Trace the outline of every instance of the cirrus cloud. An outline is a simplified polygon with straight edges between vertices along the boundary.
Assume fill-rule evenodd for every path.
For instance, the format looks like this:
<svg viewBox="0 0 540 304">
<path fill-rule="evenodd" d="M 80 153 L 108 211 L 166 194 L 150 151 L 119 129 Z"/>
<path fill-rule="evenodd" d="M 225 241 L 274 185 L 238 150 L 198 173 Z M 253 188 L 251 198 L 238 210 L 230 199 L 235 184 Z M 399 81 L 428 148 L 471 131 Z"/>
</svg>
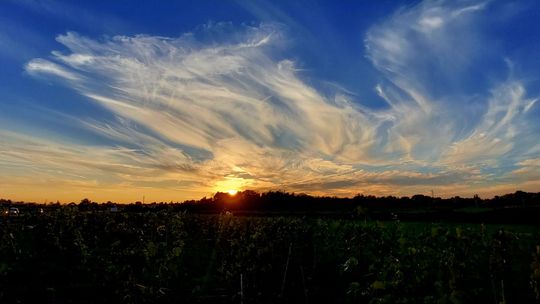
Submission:
<svg viewBox="0 0 540 304">
<path fill-rule="evenodd" d="M 366 54 L 384 79 L 374 89 L 387 106 L 375 109 L 362 105 L 344 90 L 337 89 L 332 95 L 321 93 L 305 73 L 299 70 L 295 61 L 280 55 L 279 49 L 286 47 L 283 28 L 274 24 L 237 28 L 218 39 L 211 39 L 208 31 L 221 31 L 221 24 L 204 27 L 200 32 L 188 33 L 176 38 L 141 35 L 93 39 L 71 32 L 58 36 L 56 40 L 66 48 L 46 58 L 32 59 L 24 68 L 32 75 L 54 75 L 78 92 L 116 117 L 114 121 L 103 121 L 98 118 L 78 120 L 81 126 L 114 142 L 113 146 L 80 145 L 8 136 L 1 141 L 0 161 L 35 170 L 52 181 L 59 176 L 66 180 L 91 180 L 93 185 L 120 192 L 131 186 L 142 191 L 154 191 L 159 198 L 169 200 L 172 192 L 182 199 L 212 192 L 226 187 L 302 191 L 320 194 L 350 195 L 361 191 L 379 194 L 411 194 L 435 188 L 443 195 L 470 194 L 509 183 L 504 174 L 528 166 L 527 160 L 539 156 L 524 148 L 537 139 L 538 124 L 531 119 L 536 99 L 527 96 L 525 85 L 515 77 L 508 77 L 488 86 L 469 88 L 459 79 L 468 74 L 480 74 L 474 60 L 482 55 L 478 44 L 490 44 L 476 18 L 486 9 L 487 3 L 432 1 L 398 11 L 387 19 L 371 27 L 365 35 Z M 460 52 L 455 51 L 456 42 L 460 44 Z"/>
</svg>

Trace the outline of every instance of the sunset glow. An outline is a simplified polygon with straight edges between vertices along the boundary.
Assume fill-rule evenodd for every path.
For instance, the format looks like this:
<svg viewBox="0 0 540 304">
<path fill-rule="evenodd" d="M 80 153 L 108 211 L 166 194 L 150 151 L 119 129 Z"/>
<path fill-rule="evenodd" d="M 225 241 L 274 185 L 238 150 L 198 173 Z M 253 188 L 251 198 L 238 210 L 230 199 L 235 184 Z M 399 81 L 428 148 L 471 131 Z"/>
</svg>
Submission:
<svg viewBox="0 0 540 304">
<path fill-rule="evenodd" d="M 537 2 L 471 1 L 370 2 L 354 1 L 336 5 L 332 1 L 314 2 L 306 6 L 287 2 L 256 2 L 212 3 L 207 10 L 164 5 L 149 12 L 133 7 L 129 14 L 110 3 L 110 15 L 91 2 L 83 3 L 12 1 L 0 5 L 0 197 L 22 200 L 70 202 L 86 197 L 101 201 L 131 202 L 145 196 L 150 201 L 182 201 L 224 192 L 234 195 L 238 190 L 280 190 L 318 195 L 351 196 L 356 194 L 393 195 L 435 194 L 443 197 L 480 195 L 486 197 L 520 190 L 537 192 L 540 188 L 540 112 L 537 101 L 540 95 L 539 29 L 535 15 L 540 6 Z M 161 23 L 149 18 L 152 14 L 160 17 Z"/>
</svg>

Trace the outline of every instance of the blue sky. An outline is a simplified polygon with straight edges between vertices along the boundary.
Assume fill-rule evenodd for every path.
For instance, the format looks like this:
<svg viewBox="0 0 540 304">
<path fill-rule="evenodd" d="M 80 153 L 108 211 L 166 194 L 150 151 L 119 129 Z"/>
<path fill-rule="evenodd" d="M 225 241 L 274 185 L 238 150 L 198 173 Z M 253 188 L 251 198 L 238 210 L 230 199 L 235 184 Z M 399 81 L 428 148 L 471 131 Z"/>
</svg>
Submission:
<svg viewBox="0 0 540 304">
<path fill-rule="evenodd" d="M 536 191 L 540 190 L 540 111 L 538 105 L 540 70 L 540 29 L 536 24 L 540 5 L 534 1 L 229 1 L 169 1 L 158 5 L 150 1 L 21 1 L 2 1 L 0 13 L 0 196 L 14 199 L 71 201 L 87 197 L 98 200 L 132 201 L 145 196 L 151 200 L 179 201 L 230 189 L 281 190 L 343 196 L 361 193 L 380 195 L 408 195 L 434 192 L 442 196 L 489 196 L 519 190 Z"/>
</svg>

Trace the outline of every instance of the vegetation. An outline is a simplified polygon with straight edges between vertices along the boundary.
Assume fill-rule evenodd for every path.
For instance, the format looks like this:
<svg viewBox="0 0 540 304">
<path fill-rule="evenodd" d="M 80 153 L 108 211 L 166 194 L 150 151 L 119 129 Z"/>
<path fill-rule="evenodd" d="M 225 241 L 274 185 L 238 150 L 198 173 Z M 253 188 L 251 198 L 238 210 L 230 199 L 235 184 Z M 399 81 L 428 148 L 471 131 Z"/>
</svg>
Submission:
<svg viewBox="0 0 540 304">
<path fill-rule="evenodd" d="M 469 303 L 473 302 L 510 303 L 532 303 L 539 300 L 540 276 L 540 228 L 475 224 L 404 223 L 399 221 L 368 221 L 364 218 L 340 219 L 316 216 L 237 216 L 227 211 L 217 214 L 198 214 L 175 210 L 175 206 L 148 209 L 141 205 L 126 206 L 117 213 L 105 208 L 95 209 L 86 201 L 81 205 L 46 208 L 44 213 L 27 210 L 16 217 L 5 216 L 0 226 L 0 303 L 30 302 L 67 303 L 285 303 Z"/>
<path fill-rule="evenodd" d="M 176 203 L 171 202 L 151 203 L 116 204 L 112 202 L 100 203 L 93 202 L 88 199 L 84 199 L 79 203 L 69 203 L 68 207 L 77 209 L 82 212 L 99 211 L 151 212 L 165 211 L 174 212 L 184 212 L 200 214 L 218 214 L 230 211 L 236 215 L 265 216 L 295 215 L 306 216 L 318 216 L 338 218 L 355 218 L 364 220 L 393 220 L 398 219 L 404 221 L 445 222 L 515 224 L 537 224 L 540 217 L 540 193 L 529 193 L 521 191 L 488 199 L 483 199 L 477 196 L 470 198 L 453 197 L 446 199 L 421 195 L 415 195 L 411 197 L 397 197 L 391 196 L 381 197 L 358 195 L 352 198 L 324 197 L 315 197 L 304 194 L 298 194 L 275 191 L 260 193 L 249 190 L 237 192 L 234 196 L 227 193 L 218 192 L 213 197 Z M 23 213 L 36 213 L 40 210 L 54 210 L 62 207 L 61 203 L 46 204 L 26 203 L 0 199 L 0 206 L 6 213 L 12 207 L 16 207 Z"/>
</svg>

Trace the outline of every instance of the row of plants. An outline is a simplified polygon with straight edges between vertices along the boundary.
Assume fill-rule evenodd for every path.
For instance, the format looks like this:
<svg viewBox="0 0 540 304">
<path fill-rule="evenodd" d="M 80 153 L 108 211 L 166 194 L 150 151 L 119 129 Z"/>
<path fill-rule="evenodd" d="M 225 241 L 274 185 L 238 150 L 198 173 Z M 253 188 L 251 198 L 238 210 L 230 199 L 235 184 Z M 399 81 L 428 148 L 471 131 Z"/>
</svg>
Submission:
<svg viewBox="0 0 540 304">
<path fill-rule="evenodd" d="M 304 217 L 238 217 L 231 214 L 213 215 L 200 215 L 166 211 L 137 213 L 107 213 L 81 212 L 71 208 L 60 208 L 53 212 L 5 220 L 0 226 L 0 303 L 31 302 L 36 299 L 51 303 L 153 303 L 160 302 L 227 303 L 271 303 L 288 302 L 311 303 L 325 302 L 340 303 L 458 303 L 482 302 L 501 303 L 535 303 L 540 297 L 540 269 L 539 234 L 537 230 L 514 232 L 512 228 L 498 229 L 481 225 L 419 224 L 392 222 L 374 222 Z"/>
</svg>

